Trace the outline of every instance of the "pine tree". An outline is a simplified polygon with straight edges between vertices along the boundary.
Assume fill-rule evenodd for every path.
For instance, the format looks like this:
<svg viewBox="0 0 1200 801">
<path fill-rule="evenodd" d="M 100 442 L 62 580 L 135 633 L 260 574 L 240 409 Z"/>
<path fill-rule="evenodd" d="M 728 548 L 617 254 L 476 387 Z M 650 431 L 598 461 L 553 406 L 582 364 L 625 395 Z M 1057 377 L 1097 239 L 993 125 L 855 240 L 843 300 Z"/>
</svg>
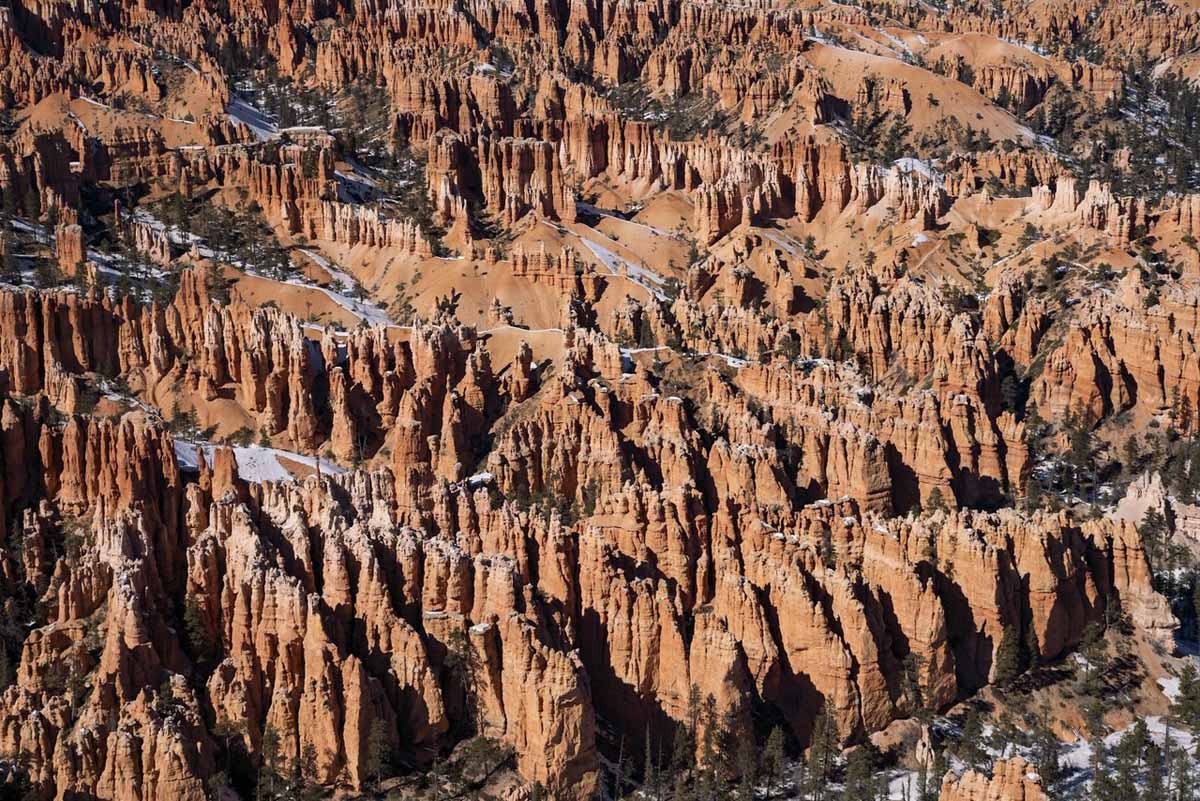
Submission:
<svg viewBox="0 0 1200 801">
<path fill-rule="evenodd" d="M 1037 718 L 1033 733 L 1033 761 L 1047 794 L 1053 797 L 1062 778 L 1062 770 L 1060 766 L 1061 743 L 1050 727 L 1048 716 L 1044 713 Z"/>
<path fill-rule="evenodd" d="M 1181 747 L 1173 747 L 1175 752 L 1172 758 L 1172 763 L 1177 766 L 1174 770 L 1174 794 L 1171 801 L 1196 801 L 1197 793 L 1197 785 L 1195 767 L 1186 750 Z"/>
<path fill-rule="evenodd" d="M 52 288 L 57 286 L 61 283 L 62 277 L 57 264 L 53 258 L 40 257 L 35 260 L 34 273 L 35 282 L 39 288 Z"/>
<path fill-rule="evenodd" d="M 1020 639 L 1015 627 L 1011 625 L 1004 626 L 1000 643 L 996 653 L 996 662 L 994 668 L 994 680 L 999 685 L 1005 685 L 1012 681 L 1020 672 Z"/>
<path fill-rule="evenodd" d="M 1109 764 L 1107 747 L 1103 738 L 1097 730 L 1093 730 L 1091 739 L 1089 741 L 1090 758 L 1089 763 L 1092 775 L 1092 796 L 1099 801 L 1108 801 L 1115 798 L 1116 786 Z"/>
<path fill-rule="evenodd" d="M 701 745 L 702 758 L 701 767 L 706 771 L 711 771 L 716 766 L 719 745 L 718 739 L 716 703 L 714 695 L 710 694 L 704 700 L 701 715 L 701 724 L 702 728 Z"/>
<path fill-rule="evenodd" d="M 941 783 L 948 769 L 947 758 L 944 750 L 938 750 L 935 755 L 931 771 L 930 781 L 926 785 L 925 791 L 922 797 L 919 801 L 936 801 L 940 796 Z"/>
<path fill-rule="evenodd" d="M 672 801 L 695 801 L 695 793 L 684 774 L 679 774 L 675 779 Z"/>
<path fill-rule="evenodd" d="M 367 776 L 372 781 L 377 791 L 386 773 L 390 769 L 391 755 L 391 744 L 387 725 L 382 719 L 377 717 L 372 722 L 368 733 L 366 769 Z"/>
<path fill-rule="evenodd" d="M 987 754 L 983 747 L 983 727 L 981 718 L 978 710 L 973 706 L 968 709 L 962 730 L 962 735 L 958 745 L 958 755 L 971 769 L 982 770 L 988 762 Z"/>
<path fill-rule="evenodd" d="M 926 501 L 925 508 L 931 511 L 945 511 L 947 507 L 946 501 L 943 493 L 940 487 L 934 487 L 931 491 Z"/>
<path fill-rule="evenodd" d="M 869 742 L 851 751 L 847 761 L 842 799 L 846 801 L 871 801 L 880 797 L 882 787 L 879 778 L 877 754 Z"/>
<path fill-rule="evenodd" d="M 1141 463 L 1142 456 L 1136 435 L 1130 435 L 1125 441 L 1123 446 L 1122 455 L 1125 470 L 1129 473 L 1135 472 Z"/>
<path fill-rule="evenodd" d="M 263 731 L 260 749 L 260 760 L 256 786 L 256 798 L 262 801 L 275 798 L 278 781 L 278 761 L 280 753 L 280 739 L 278 733 L 269 722 Z"/>
<path fill-rule="evenodd" d="M 1094 695 L 1097 689 L 1096 684 L 1107 664 L 1106 646 L 1103 637 L 1103 627 L 1098 623 L 1092 622 L 1085 628 L 1081 650 L 1086 662 L 1082 690 L 1086 695 Z"/>
<path fill-rule="evenodd" d="M 1008 759 L 1011 750 L 1021 744 L 1024 735 L 1017 726 L 1008 710 L 1003 710 L 994 723 L 991 734 L 987 740 L 991 749 L 999 754 L 999 759 Z"/>
<path fill-rule="evenodd" d="M 1150 743 L 1146 749 L 1145 758 L 1146 773 L 1145 782 L 1145 797 L 1149 799 L 1162 799 L 1166 797 L 1166 788 L 1164 770 L 1164 759 L 1163 752 L 1155 743 Z"/>
<path fill-rule="evenodd" d="M 928 720 L 931 715 L 921 680 L 922 670 L 922 659 L 916 652 L 910 651 L 904 658 L 902 665 L 904 694 L 914 715 L 922 720 Z"/>
<path fill-rule="evenodd" d="M 811 801 L 823 801 L 827 797 L 830 774 L 833 766 L 837 745 L 837 732 L 830 718 L 823 709 L 815 720 L 810 740 L 807 771 L 808 779 L 807 798 Z"/>
<path fill-rule="evenodd" d="M 682 723 L 676 726 L 672 742 L 673 753 L 670 765 L 673 776 L 691 768 L 695 757 L 695 740 L 688 730 Z"/>
<path fill-rule="evenodd" d="M 12 660 L 5 644 L 0 643 L 0 692 L 15 684 L 16 675 Z"/>
<path fill-rule="evenodd" d="M 623 797 L 624 788 L 626 781 L 625 746 L 625 740 L 623 735 L 620 740 L 617 760 L 613 766 L 613 789 L 612 798 L 619 799 Z"/>
<path fill-rule="evenodd" d="M 26 193 L 25 198 L 24 209 L 26 214 L 35 221 L 41 218 L 42 208 L 41 197 L 35 185 L 31 182 Z"/>
<path fill-rule="evenodd" d="M 0 212 L 0 281 L 16 284 L 20 283 L 21 277 L 20 264 L 15 253 L 14 243 L 8 237 L 9 224 L 8 217 L 5 213 Z"/>
<path fill-rule="evenodd" d="M 643 793 L 651 790 L 657 786 L 657 772 L 654 757 L 649 723 L 646 724 L 644 736 L 643 773 Z M 661 798 L 656 792 L 653 796 L 657 801 Z"/>
<path fill-rule="evenodd" d="M 199 606 L 194 597 L 189 596 L 185 602 L 183 617 L 184 628 L 187 645 L 193 659 L 199 662 L 207 662 L 215 656 L 215 650 L 212 643 Z"/>
<path fill-rule="evenodd" d="M 698 743 L 699 727 L 701 722 L 702 702 L 702 697 L 698 685 L 692 684 L 689 688 L 687 707 L 687 732 L 692 741 L 693 751 Z"/>
<path fill-rule="evenodd" d="M 771 731 L 768 737 L 763 756 L 763 770 L 772 788 L 777 784 L 782 774 L 785 760 L 785 740 L 783 731 L 779 726 L 775 726 Z"/>
<path fill-rule="evenodd" d="M 737 765 L 739 781 L 739 797 L 744 801 L 754 801 L 754 789 L 758 776 L 757 753 L 754 734 L 751 730 L 742 733 L 737 750 Z"/>
<path fill-rule="evenodd" d="M 1195 622 L 1194 626 L 1199 633 L 1200 631 L 1200 581 L 1195 581 L 1195 585 L 1193 591 L 1192 604 L 1193 618 Z"/>
<path fill-rule="evenodd" d="M 1193 661 L 1189 659 L 1185 663 L 1180 673 L 1179 680 L 1179 692 L 1171 708 L 1171 713 L 1182 724 L 1194 729 L 1200 720 L 1200 679 Z"/>
<path fill-rule="evenodd" d="M 317 750 L 313 742 L 306 742 L 302 748 L 298 763 L 300 780 L 300 801 L 315 801 L 323 795 L 323 791 L 319 783 L 319 766 Z"/>
<path fill-rule="evenodd" d="M 1166 518 L 1158 508 L 1150 507 L 1146 512 L 1137 528 L 1142 540 L 1151 564 L 1151 568 L 1161 570 L 1163 554 L 1165 549 L 1168 530 Z"/>
<path fill-rule="evenodd" d="M 1139 720 L 1139 724 L 1123 736 L 1114 751 L 1111 771 L 1105 771 L 1106 777 L 1100 786 L 1103 794 L 1098 797 L 1103 801 L 1133 800 L 1139 797 L 1137 791 L 1137 779 L 1146 739 L 1144 720 Z"/>
</svg>

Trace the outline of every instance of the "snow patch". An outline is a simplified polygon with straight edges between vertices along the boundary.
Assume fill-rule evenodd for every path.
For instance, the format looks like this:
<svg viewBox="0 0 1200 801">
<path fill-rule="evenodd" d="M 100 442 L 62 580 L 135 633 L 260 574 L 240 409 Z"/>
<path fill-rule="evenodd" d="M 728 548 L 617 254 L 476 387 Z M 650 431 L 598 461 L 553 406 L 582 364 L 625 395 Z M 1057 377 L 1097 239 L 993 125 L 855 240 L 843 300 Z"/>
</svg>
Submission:
<svg viewBox="0 0 1200 801">
<path fill-rule="evenodd" d="M 261 112 L 240 98 L 234 97 L 225 110 L 226 114 L 236 122 L 249 127 L 259 141 L 266 141 L 278 137 L 279 133 L 276 125 Z"/>
<path fill-rule="evenodd" d="M 258 446 L 233 447 L 239 477 L 247 481 L 258 483 L 269 481 L 292 481 L 296 477 L 279 461 L 281 457 L 317 470 L 318 460 L 295 452 Z M 199 454 L 203 453 L 206 463 L 212 464 L 214 452 L 218 446 L 206 443 L 196 443 L 179 440 L 173 441 L 177 464 L 185 470 L 199 470 Z M 321 472 L 329 474 L 343 474 L 346 469 L 326 460 L 320 463 Z"/>
</svg>

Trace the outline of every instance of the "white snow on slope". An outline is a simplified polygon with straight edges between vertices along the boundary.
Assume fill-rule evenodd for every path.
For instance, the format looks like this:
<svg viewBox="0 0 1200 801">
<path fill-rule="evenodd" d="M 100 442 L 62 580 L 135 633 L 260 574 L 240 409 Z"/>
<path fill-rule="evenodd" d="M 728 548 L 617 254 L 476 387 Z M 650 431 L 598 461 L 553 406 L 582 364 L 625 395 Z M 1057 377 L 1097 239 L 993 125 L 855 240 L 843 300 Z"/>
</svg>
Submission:
<svg viewBox="0 0 1200 801">
<path fill-rule="evenodd" d="M 665 284 L 665 280 L 654 272 L 633 263 L 604 246 L 582 236 L 580 241 L 609 269 L 613 275 L 621 275 L 623 267 L 628 278 L 661 300 L 668 299 L 660 288 Z"/>
<path fill-rule="evenodd" d="M 240 98 L 234 97 L 226 109 L 226 114 L 235 121 L 249 127 L 259 141 L 265 141 L 278 137 L 278 130 L 276 125 L 262 113 Z"/>
<path fill-rule="evenodd" d="M 348 296 L 326 288 L 306 284 L 298 280 L 293 279 L 285 282 L 292 285 L 315 289 L 322 292 L 343 308 L 369 324 L 393 325 L 393 322 L 386 311 L 369 302 L 357 300 Z"/>
<path fill-rule="evenodd" d="M 255 446 L 233 448 L 239 475 L 242 479 L 258 483 L 266 481 L 294 481 L 294 477 L 279 461 L 280 457 L 316 469 L 317 460 L 307 456 L 285 450 Z M 196 443 L 174 440 L 174 448 L 178 464 L 185 469 L 198 469 L 200 451 L 204 453 L 206 462 L 211 463 L 213 452 L 217 446 L 205 443 Z M 324 459 L 320 465 L 321 472 L 329 474 L 342 474 L 346 469 Z"/>
<path fill-rule="evenodd" d="M 935 174 L 933 169 L 929 162 L 924 160 L 911 157 L 904 157 L 893 162 L 893 166 L 897 168 L 901 173 L 910 172 L 916 173 L 926 178 L 933 178 Z"/>
<path fill-rule="evenodd" d="M 628 219 L 612 211 L 604 209 L 588 203 L 577 202 L 576 207 L 577 211 L 598 216 L 611 218 L 636 226 L 640 227 L 662 236 L 672 237 L 676 236 L 672 232 L 650 225 L 632 219 Z"/>
<path fill-rule="evenodd" d="M 357 284 L 357 280 L 349 274 L 337 268 L 326 258 L 317 252 L 305 249 L 300 251 L 312 261 L 328 273 L 334 282 L 338 282 L 347 287 L 352 287 Z"/>
<path fill-rule="evenodd" d="M 290 279 L 284 283 L 321 291 L 340 306 L 362 320 L 372 325 L 379 324 L 390 326 L 395 324 L 386 311 L 368 301 L 355 299 L 343 293 L 327 288 L 313 285 L 297 279 Z M 305 255 L 329 274 L 332 280 L 349 289 L 359 284 L 351 275 L 338 269 L 325 258 L 319 254 L 309 250 L 301 250 Z"/>
</svg>

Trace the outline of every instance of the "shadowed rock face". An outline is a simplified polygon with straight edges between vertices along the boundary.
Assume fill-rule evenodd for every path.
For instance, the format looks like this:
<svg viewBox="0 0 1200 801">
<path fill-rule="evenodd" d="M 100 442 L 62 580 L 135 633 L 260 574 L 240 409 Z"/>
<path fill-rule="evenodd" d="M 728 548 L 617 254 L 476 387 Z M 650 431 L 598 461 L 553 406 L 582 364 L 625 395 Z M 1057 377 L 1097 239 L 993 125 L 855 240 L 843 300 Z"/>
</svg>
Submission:
<svg viewBox="0 0 1200 801">
<path fill-rule="evenodd" d="M 547 2 L 193 3 L 24 3 L 0 7 L 0 642 L 0 762 L 20 764 L 41 799 L 211 799 L 223 777 L 245 790 L 269 760 L 332 794 L 374 790 L 384 752 L 397 773 L 431 772 L 484 737 L 494 744 L 497 795 L 587 801 L 602 790 L 602 765 L 649 748 L 670 755 L 681 727 L 752 732 L 779 725 L 803 745 L 822 710 L 846 746 L 928 708 L 943 710 L 991 684 L 1014 649 L 1020 666 L 1068 657 L 1090 626 L 1123 616 L 1148 638 L 1167 643 L 1177 627 L 1131 515 L 1039 510 L 1026 489 L 1073 458 L 1079 430 L 1099 432 L 1089 459 L 1113 473 L 1117 440 L 1167 426 L 1184 439 L 1200 427 L 1200 194 L 1125 191 L 1136 173 L 1169 168 L 1101 138 L 1046 139 L 1064 107 L 1092 109 L 1115 128 L 1133 98 L 1125 57 L 1137 52 L 1186 76 L 1200 39 L 1200 14 L 1169 4 L 990 4 L 1005 14 L 904 3 Z M 944 780 L 941 801 L 1043 801 L 1027 765 L 1018 759 Z M 1070 507 L 1078 488 L 1048 485 Z"/>
</svg>

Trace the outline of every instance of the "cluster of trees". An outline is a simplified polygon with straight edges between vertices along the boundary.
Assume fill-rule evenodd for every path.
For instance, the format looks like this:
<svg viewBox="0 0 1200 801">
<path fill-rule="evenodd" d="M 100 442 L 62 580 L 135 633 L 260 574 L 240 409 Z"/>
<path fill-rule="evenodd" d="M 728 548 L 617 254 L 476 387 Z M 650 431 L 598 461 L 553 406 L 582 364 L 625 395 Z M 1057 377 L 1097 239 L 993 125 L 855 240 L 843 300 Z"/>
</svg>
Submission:
<svg viewBox="0 0 1200 801">
<path fill-rule="evenodd" d="M 39 204 L 36 212 L 28 212 L 33 220 L 42 219 L 42 224 L 35 228 L 28 243 L 27 253 L 18 256 L 18 247 L 12 223 L 19 211 L 9 211 L 7 207 L 0 210 L 0 239 L 5 240 L 0 249 L 0 281 L 12 284 L 21 284 L 31 277 L 34 285 L 40 288 L 52 288 L 61 284 L 63 279 L 54 255 L 51 249 L 52 239 L 47 233 L 57 225 L 59 214 L 57 207 L 49 208 L 42 217 Z"/>
<path fill-rule="evenodd" d="M 800 759 L 788 760 L 787 737 L 781 727 L 775 725 L 763 739 L 752 722 L 741 716 L 719 712 L 713 696 L 703 697 L 695 686 L 689 693 L 687 719 L 670 738 L 669 743 L 656 743 L 647 730 L 640 767 L 628 755 L 623 741 L 607 782 L 607 795 L 613 799 L 638 798 L 659 801 L 752 801 L 766 791 L 770 797 L 784 796 L 803 801 L 874 801 L 888 797 L 880 753 L 870 744 L 859 745 L 842 757 L 840 739 L 832 719 L 822 712 L 814 722 L 807 751 Z"/>
<path fill-rule="evenodd" d="M 1061 498 L 1092 502 L 1096 500 L 1097 478 L 1096 441 L 1093 431 L 1095 421 L 1088 410 L 1078 405 L 1068 412 L 1061 424 L 1068 443 L 1066 451 L 1050 461 L 1047 467 L 1033 472 L 1028 478 L 1025 490 L 1026 508 L 1033 509 L 1057 506 Z M 1026 433 L 1025 442 L 1031 458 L 1035 464 L 1044 459 L 1043 440 L 1052 427 L 1041 417 L 1036 404 L 1028 404 L 1025 415 Z"/>
<path fill-rule="evenodd" d="M 222 260 L 239 265 L 244 269 L 284 281 L 295 271 L 289 253 L 278 241 L 262 219 L 262 209 L 255 201 L 233 210 L 210 203 L 203 205 L 193 218 L 194 230 Z"/>
<path fill-rule="evenodd" d="M 1078 165 L 1079 176 L 1086 179 L 1097 178 L 1112 182 L 1117 193 L 1157 197 L 1168 191 L 1193 192 L 1200 188 L 1200 172 L 1196 166 L 1200 161 L 1200 92 L 1191 81 L 1176 73 L 1157 73 L 1146 59 L 1131 59 L 1125 71 L 1125 96 L 1099 107 L 1087 97 L 1082 98 L 1062 92 L 1053 93 L 1028 116 L 1030 126 L 1035 132 L 1054 138 L 1062 152 L 1084 154 Z M 1115 157 L 1127 148 L 1129 157 L 1127 165 L 1118 164 Z"/>
<path fill-rule="evenodd" d="M 326 791 L 320 780 L 316 748 L 310 743 L 304 745 L 299 756 L 289 759 L 283 757 L 280 734 L 269 724 L 263 730 L 257 759 L 252 758 L 245 746 L 247 733 L 244 721 L 222 721 L 214 727 L 212 733 L 221 747 L 217 770 L 207 781 L 213 798 L 224 798 L 230 792 L 255 801 L 314 801 L 326 797 Z M 386 729 L 378 719 L 371 727 L 367 744 L 368 760 L 368 776 L 375 789 L 390 768 Z"/>
<path fill-rule="evenodd" d="M 1113 746 L 1108 746 L 1097 731 L 1090 740 L 1092 781 L 1089 797 L 1098 801 L 1135 801 L 1140 798 L 1194 801 L 1200 796 L 1200 780 L 1193 757 L 1200 754 L 1189 754 L 1185 746 L 1189 740 L 1167 727 L 1161 744 L 1152 739 L 1145 719 L 1140 717 L 1133 727 Z"/>
<path fill-rule="evenodd" d="M 853 109 L 847 124 L 850 146 L 854 155 L 885 165 L 890 164 L 911 152 L 912 148 L 906 144 L 913 128 L 903 118 L 882 109 L 874 97 L 874 80 L 867 78 L 873 100 L 865 107 Z"/>
</svg>

